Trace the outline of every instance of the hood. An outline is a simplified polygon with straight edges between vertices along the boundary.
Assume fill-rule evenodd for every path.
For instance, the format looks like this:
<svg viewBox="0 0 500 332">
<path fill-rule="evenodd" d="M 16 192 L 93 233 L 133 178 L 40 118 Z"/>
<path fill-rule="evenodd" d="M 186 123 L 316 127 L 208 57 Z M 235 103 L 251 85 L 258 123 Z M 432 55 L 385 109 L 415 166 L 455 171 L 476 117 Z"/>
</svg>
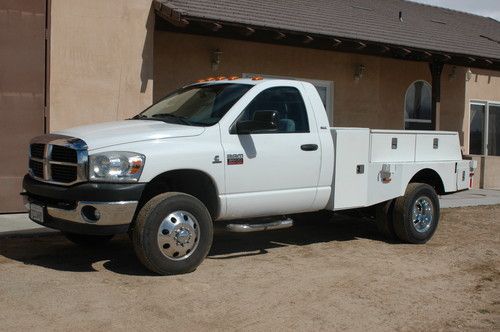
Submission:
<svg viewBox="0 0 500 332">
<path fill-rule="evenodd" d="M 167 123 L 161 121 L 143 120 L 128 120 L 124 121 L 117 121 L 77 127 L 55 132 L 55 134 L 65 135 L 79 138 L 84 140 L 87 144 L 89 150 L 101 148 L 128 143 L 151 140 L 179 137 L 183 137 L 196 136 L 201 134 L 205 131 L 205 127 L 199 127 L 175 124 Z"/>
</svg>

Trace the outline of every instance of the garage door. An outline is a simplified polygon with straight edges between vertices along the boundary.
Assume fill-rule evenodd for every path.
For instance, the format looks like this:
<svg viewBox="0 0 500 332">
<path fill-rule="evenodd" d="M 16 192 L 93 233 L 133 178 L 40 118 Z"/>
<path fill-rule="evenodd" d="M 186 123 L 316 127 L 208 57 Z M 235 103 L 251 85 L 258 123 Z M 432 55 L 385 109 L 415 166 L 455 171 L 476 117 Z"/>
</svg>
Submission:
<svg viewBox="0 0 500 332">
<path fill-rule="evenodd" d="M 20 195 L 22 179 L 27 169 L 27 158 L 28 144 L 31 137 L 44 133 L 45 76 L 45 52 L 46 0 L 31 0 L 27 1 L 11 0 L 0 0 L 0 158 L 1 162 L 0 173 L 0 213 L 15 212 L 20 212 L 24 210 Z"/>
</svg>

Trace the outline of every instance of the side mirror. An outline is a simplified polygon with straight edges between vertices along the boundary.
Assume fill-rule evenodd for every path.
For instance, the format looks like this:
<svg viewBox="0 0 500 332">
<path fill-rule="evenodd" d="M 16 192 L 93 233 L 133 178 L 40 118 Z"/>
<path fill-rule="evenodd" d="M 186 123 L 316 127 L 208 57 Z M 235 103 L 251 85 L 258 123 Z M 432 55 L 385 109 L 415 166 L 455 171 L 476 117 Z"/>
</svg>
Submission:
<svg viewBox="0 0 500 332">
<path fill-rule="evenodd" d="M 260 111 L 256 111 L 254 114 L 253 120 L 241 121 L 236 124 L 236 134 L 249 134 L 255 132 L 272 132 L 278 130 L 278 112 L 271 110 L 264 110 Z"/>
</svg>

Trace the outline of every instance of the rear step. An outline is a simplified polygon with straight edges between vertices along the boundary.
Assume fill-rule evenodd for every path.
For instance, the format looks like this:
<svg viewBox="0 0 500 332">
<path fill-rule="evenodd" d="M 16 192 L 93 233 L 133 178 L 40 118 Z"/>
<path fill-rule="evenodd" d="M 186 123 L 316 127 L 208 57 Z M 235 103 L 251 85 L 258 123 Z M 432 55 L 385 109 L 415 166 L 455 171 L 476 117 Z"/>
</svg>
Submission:
<svg viewBox="0 0 500 332">
<path fill-rule="evenodd" d="M 293 226 L 293 220 L 289 218 L 282 220 L 276 220 L 268 222 L 258 223 L 245 223 L 247 224 L 241 223 L 242 224 L 236 223 L 228 224 L 226 227 L 227 230 L 231 232 L 244 233 L 264 231 L 283 229 L 288 228 Z"/>
</svg>

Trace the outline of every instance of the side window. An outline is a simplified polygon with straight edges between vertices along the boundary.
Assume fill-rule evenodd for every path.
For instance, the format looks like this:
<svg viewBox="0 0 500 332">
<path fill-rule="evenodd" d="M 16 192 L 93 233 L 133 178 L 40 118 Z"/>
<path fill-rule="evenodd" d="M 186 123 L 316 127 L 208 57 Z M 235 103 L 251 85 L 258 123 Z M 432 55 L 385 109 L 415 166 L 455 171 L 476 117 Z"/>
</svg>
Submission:
<svg viewBox="0 0 500 332">
<path fill-rule="evenodd" d="M 247 106 L 237 121 L 252 120 L 256 111 L 268 111 L 270 110 L 277 111 L 279 116 L 278 125 L 278 133 L 300 133 L 309 132 L 309 128 L 306 108 L 302 97 L 300 93 L 296 88 L 290 87 L 274 87 L 266 90 L 257 95 L 253 101 Z"/>
</svg>

